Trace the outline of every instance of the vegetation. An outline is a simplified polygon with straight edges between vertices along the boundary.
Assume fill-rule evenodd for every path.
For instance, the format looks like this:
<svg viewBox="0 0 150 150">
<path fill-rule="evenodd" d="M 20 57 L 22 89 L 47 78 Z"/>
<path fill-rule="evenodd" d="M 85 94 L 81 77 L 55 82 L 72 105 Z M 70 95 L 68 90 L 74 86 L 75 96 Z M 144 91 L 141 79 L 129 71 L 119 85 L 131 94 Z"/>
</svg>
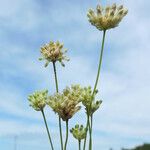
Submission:
<svg viewBox="0 0 150 150">
<path fill-rule="evenodd" d="M 143 145 L 135 147 L 136 148 L 130 149 L 124 149 L 124 148 L 121 150 L 150 150 L 150 144 L 143 144 Z"/>
</svg>

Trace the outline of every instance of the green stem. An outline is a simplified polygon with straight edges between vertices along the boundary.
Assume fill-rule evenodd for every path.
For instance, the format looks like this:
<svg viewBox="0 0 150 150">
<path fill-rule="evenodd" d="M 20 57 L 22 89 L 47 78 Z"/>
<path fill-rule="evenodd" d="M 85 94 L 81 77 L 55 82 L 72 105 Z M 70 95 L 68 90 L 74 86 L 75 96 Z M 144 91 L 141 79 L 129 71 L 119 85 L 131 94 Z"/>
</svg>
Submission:
<svg viewBox="0 0 150 150">
<path fill-rule="evenodd" d="M 100 74 L 101 67 L 102 63 L 103 52 L 104 48 L 104 44 L 105 40 L 106 30 L 103 31 L 103 36 L 102 43 L 100 56 L 99 61 L 98 70 L 96 79 L 93 91 L 92 96 L 93 97 L 95 93 L 95 91 L 97 87 L 98 82 Z"/>
<path fill-rule="evenodd" d="M 79 150 L 81 150 L 81 140 L 78 140 L 79 148 Z"/>
<path fill-rule="evenodd" d="M 91 116 L 91 130 L 93 126 L 93 113 Z"/>
<path fill-rule="evenodd" d="M 90 123 L 90 119 L 88 124 L 89 128 L 89 133 L 90 137 L 89 142 L 89 150 L 92 150 L 92 129 Z"/>
<path fill-rule="evenodd" d="M 63 150 L 63 143 L 62 132 L 61 119 L 59 115 L 59 130 L 60 136 L 61 146 L 61 150 Z M 59 90 L 58 89 L 58 84 L 57 75 L 55 62 L 53 62 L 53 66 L 55 79 L 56 90 L 57 94 Z"/>
<path fill-rule="evenodd" d="M 44 121 L 46 128 L 49 140 L 51 147 L 52 150 L 54 150 L 53 145 L 50 134 L 47 123 L 46 119 L 43 108 L 41 111 L 43 116 Z"/>
<path fill-rule="evenodd" d="M 67 146 L 68 138 L 68 119 L 66 122 L 66 138 L 65 143 L 64 150 L 66 150 Z"/>
<path fill-rule="evenodd" d="M 103 37 L 102 42 L 100 55 L 98 68 L 97 75 L 94 87 L 92 94 L 92 101 L 94 99 L 94 95 L 96 90 L 99 79 L 101 69 L 102 63 L 103 54 L 104 48 L 104 44 L 105 40 L 106 30 L 104 30 L 103 33 Z M 93 118 L 91 115 L 91 131 L 89 131 L 90 133 L 90 137 L 89 144 L 90 148 L 89 146 L 90 150 L 92 150 L 92 122 Z M 92 103 L 91 101 L 91 105 L 90 108 L 91 110 Z"/>
<path fill-rule="evenodd" d="M 87 114 L 87 118 L 86 129 L 86 135 L 84 141 L 84 143 L 83 150 L 85 150 L 86 146 L 87 135 L 89 123 L 89 116 Z"/>
<path fill-rule="evenodd" d="M 53 66 L 55 79 L 56 91 L 58 94 L 58 84 L 57 75 L 55 62 L 53 62 Z"/>
<path fill-rule="evenodd" d="M 92 114 L 90 118 L 91 120 L 90 119 L 91 123 L 89 127 L 90 129 L 89 130 L 90 134 L 90 138 L 89 149 L 92 150 L 92 132 L 93 120 L 93 116 Z"/>
<path fill-rule="evenodd" d="M 59 117 L 59 129 L 60 135 L 61 145 L 61 149 L 63 150 L 63 142 L 62 133 L 61 120 L 60 115 Z"/>
</svg>

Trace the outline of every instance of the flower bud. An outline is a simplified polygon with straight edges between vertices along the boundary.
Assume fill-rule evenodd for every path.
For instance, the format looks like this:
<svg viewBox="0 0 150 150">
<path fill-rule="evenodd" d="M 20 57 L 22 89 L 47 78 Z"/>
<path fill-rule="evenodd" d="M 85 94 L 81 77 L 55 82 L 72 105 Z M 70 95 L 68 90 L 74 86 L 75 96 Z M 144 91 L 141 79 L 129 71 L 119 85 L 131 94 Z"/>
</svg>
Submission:
<svg viewBox="0 0 150 150">
<path fill-rule="evenodd" d="M 85 139 L 86 135 L 86 128 L 83 127 L 83 125 L 77 125 L 79 124 L 75 125 L 75 128 L 73 128 L 69 131 L 72 133 L 73 137 L 80 141 L 80 140 Z"/>
<path fill-rule="evenodd" d="M 95 104 L 93 101 L 91 108 L 92 106 L 91 110 L 91 114 L 92 114 L 97 110 L 98 110 L 100 106 L 102 103 L 101 99 L 100 101 L 96 101 Z"/>
<path fill-rule="evenodd" d="M 97 5 L 97 13 L 99 16 L 102 15 L 102 9 L 100 5 Z"/>
<path fill-rule="evenodd" d="M 120 5 L 120 7 L 119 5 L 117 9 L 119 10 L 123 9 L 123 5 Z"/>
<path fill-rule="evenodd" d="M 117 7 L 115 2 L 112 6 L 112 9 L 115 11 Z"/>
</svg>

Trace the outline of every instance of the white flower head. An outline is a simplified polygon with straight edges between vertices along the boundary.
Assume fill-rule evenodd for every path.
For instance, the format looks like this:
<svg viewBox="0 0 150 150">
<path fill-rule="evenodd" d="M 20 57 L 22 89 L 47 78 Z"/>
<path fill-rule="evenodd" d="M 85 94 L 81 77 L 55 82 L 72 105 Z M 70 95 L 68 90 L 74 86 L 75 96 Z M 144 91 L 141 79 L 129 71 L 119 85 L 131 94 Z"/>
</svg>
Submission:
<svg viewBox="0 0 150 150">
<path fill-rule="evenodd" d="M 66 87 L 63 91 L 62 93 L 56 93 L 55 95 L 49 96 L 48 101 L 47 99 L 47 104 L 52 108 L 54 112 L 58 114 L 63 120 L 64 121 L 71 119 L 75 113 L 79 111 L 81 108 L 82 107 L 77 105 L 81 102 L 81 94 L 82 90 L 79 85 L 74 85 L 70 87 Z"/>
<path fill-rule="evenodd" d="M 46 61 L 45 67 L 47 67 L 50 62 L 56 62 L 56 61 L 60 62 L 62 66 L 65 66 L 63 62 L 64 60 L 69 61 L 69 60 L 65 55 L 65 54 L 67 51 L 67 49 L 63 49 L 63 44 L 58 41 L 56 42 L 51 41 L 47 44 L 45 44 L 42 48 L 41 46 L 41 50 L 42 58 L 39 58 L 39 60 L 41 60 L 45 59 Z"/>
<path fill-rule="evenodd" d="M 32 94 L 28 96 L 28 99 L 30 103 L 30 106 L 34 108 L 36 111 L 40 111 L 43 110 L 46 104 L 46 101 L 48 97 L 48 90 L 44 90 L 42 91 L 37 91 Z"/>
<path fill-rule="evenodd" d="M 126 14 L 128 13 L 128 10 L 127 9 L 122 6 L 124 5 L 116 6 L 116 4 L 111 5 L 113 6 L 109 6 L 105 7 L 105 8 L 100 5 L 97 5 L 96 11 L 95 11 L 91 9 L 90 8 L 87 14 L 88 18 L 89 18 L 89 22 L 97 28 L 97 29 L 102 30 L 106 30 L 117 27 L 118 25 Z"/>
</svg>

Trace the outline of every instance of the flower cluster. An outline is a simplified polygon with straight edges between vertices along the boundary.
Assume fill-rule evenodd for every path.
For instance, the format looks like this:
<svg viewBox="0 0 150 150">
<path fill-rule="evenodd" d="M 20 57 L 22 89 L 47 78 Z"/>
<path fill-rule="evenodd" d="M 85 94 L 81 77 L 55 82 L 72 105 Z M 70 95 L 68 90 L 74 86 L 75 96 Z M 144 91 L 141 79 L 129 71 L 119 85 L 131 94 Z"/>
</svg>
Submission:
<svg viewBox="0 0 150 150">
<path fill-rule="evenodd" d="M 91 86 L 85 87 L 80 87 L 80 85 L 73 85 L 70 87 L 66 87 L 60 94 L 58 91 L 57 73 L 56 68 L 56 62 L 60 62 L 62 66 L 65 66 L 63 61 L 70 61 L 66 56 L 67 49 L 63 49 L 63 44 L 58 41 L 56 42 L 51 41 L 47 44 L 41 47 L 41 52 L 42 57 L 38 60 L 46 60 L 45 67 L 46 67 L 51 63 L 53 63 L 54 74 L 56 87 L 56 93 L 48 97 L 48 90 L 38 91 L 30 95 L 29 95 L 28 99 L 31 107 L 37 111 L 41 111 L 43 117 L 47 132 L 51 147 L 52 150 L 54 150 L 53 145 L 50 134 L 45 115 L 44 111 L 44 107 L 47 105 L 52 108 L 52 109 L 59 117 L 59 127 L 61 146 L 61 150 L 67 150 L 68 134 L 69 127 L 68 120 L 72 118 L 81 108 L 80 104 L 85 107 L 85 112 L 87 120 L 86 128 L 81 125 L 76 124 L 75 127 L 70 130 L 74 138 L 78 140 L 79 145 L 79 149 L 81 149 L 81 140 L 84 139 L 83 150 L 85 150 L 87 138 L 89 134 L 89 150 L 92 150 L 92 137 L 93 119 L 93 115 L 100 107 L 103 101 L 99 100 L 95 100 L 96 96 L 98 92 L 97 87 L 100 74 L 101 67 L 104 47 L 106 30 L 117 27 L 123 18 L 129 11 L 121 5 L 117 7 L 115 3 L 111 6 L 103 7 L 98 4 L 96 10 L 90 9 L 87 15 L 90 23 L 98 29 L 98 30 L 103 31 L 103 37 L 99 60 L 98 71 L 95 84 L 94 85 L 94 89 L 92 90 Z M 66 139 L 64 145 L 63 143 L 62 132 L 62 128 L 61 121 L 66 121 Z"/>
<path fill-rule="evenodd" d="M 69 61 L 69 60 L 65 55 L 66 51 L 67 53 L 67 48 L 66 50 L 65 48 L 63 52 L 63 43 L 62 45 L 59 41 L 55 42 L 51 41 L 47 44 L 45 44 L 42 48 L 41 46 L 41 50 L 42 58 L 39 58 L 39 60 L 47 59 L 46 60 L 45 68 L 46 67 L 47 67 L 49 63 L 50 62 L 54 62 L 59 61 L 63 67 L 64 65 L 63 60 Z"/>
<path fill-rule="evenodd" d="M 80 125 L 79 127 L 78 123 L 76 126 L 75 124 L 75 128 L 73 128 L 69 131 L 72 133 L 73 137 L 80 141 L 80 140 L 85 139 L 86 135 L 86 133 L 87 129 L 82 126 L 84 125 Z"/>
<path fill-rule="evenodd" d="M 30 106 L 32 107 L 37 111 L 39 111 L 43 110 L 44 106 L 45 107 L 48 96 L 48 90 L 45 90 L 41 91 L 37 91 L 33 93 L 33 94 L 28 96 L 28 99 L 30 103 Z"/>
<path fill-rule="evenodd" d="M 82 92 L 82 104 L 85 106 L 86 112 L 88 115 L 92 115 L 100 106 L 102 102 L 101 100 L 97 101 L 95 101 L 95 96 L 98 92 L 97 89 L 93 95 L 91 86 L 88 87 L 85 87 Z"/>
<path fill-rule="evenodd" d="M 71 88 L 68 87 L 64 89 L 62 93 L 56 93 L 55 95 L 51 96 L 49 96 L 47 103 L 53 110 L 54 112 L 58 113 L 59 116 L 65 121 L 69 120 L 76 112 L 80 110 L 81 106 L 78 106 L 78 105 L 81 101 L 82 96 L 81 98 L 82 88 L 78 85 L 72 85 Z"/>
<path fill-rule="evenodd" d="M 92 25 L 96 26 L 97 29 L 101 30 L 105 30 L 113 28 L 117 26 L 118 26 L 118 25 L 122 19 L 128 12 L 129 11 L 122 6 L 124 5 L 121 5 L 117 7 L 116 4 L 111 5 L 113 6 L 108 6 L 105 8 L 101 7 L 103 6 L 97 5 L 96 11 L 95 11 L 91 9 L 89 10 L 87 15 L 89 19 L 89 21 Z"/>
</svg>

